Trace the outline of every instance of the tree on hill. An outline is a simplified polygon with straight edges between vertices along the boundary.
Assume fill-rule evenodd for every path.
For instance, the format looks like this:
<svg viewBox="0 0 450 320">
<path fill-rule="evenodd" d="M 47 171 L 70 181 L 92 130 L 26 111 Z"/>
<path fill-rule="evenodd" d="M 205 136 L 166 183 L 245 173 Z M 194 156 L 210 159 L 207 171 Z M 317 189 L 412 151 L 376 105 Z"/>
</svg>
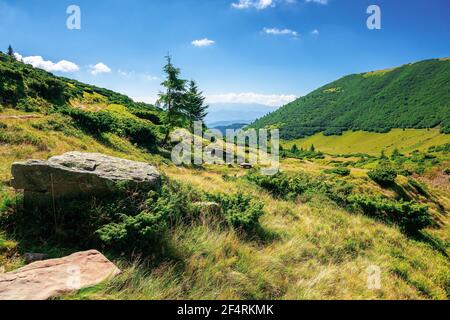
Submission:
<svg viewBox="0 0 450 320">
<path fill-rule="evenodd" d="M 187 91 L 185 95 L 184 107 L 186 116 L 189 122 L 189 125 L 192 131 L 195 123 L 193 122 L 199 121 L 203 121 L 207 114 L 207 110 L 209 106 L 204 104 L 205 98 L 199 90 L 197 85 L 195 81 L 191 80 Z"/>
<path fill-rule="evenodd" d="M 294 144 L 291 149 L 292 154 L 293 153 L 297 153 L 299 150 L 296 144 Z"/>
<path fill-rule="evenodd" d="M 316 150 L 314 144 L 312 144 L 310 150 L 310 152 L 315 152 Z"/>
<path fill-rule="evenodd" d="M 8 56 L 13 57 L 11 58 L 15 58 L 14 51 L 11 45 L 9 45 L 7 51 Z"/>
<path fill-rule="evenodd" d="M 170 55 L 166 56 L 167 63 L 164 67 L 164 71 L 166 75 L 166 80 L 161 85 L 165 88 L 165 92 L 160 92 L 157 104 L 167 111 L 166 120 L 166 136 L 164 142 L 165 144 L 169 137 L 170 132 L 180 121 L 183 111 L 185 94 L 186 90 L 185 91 L 186 80 L 180 79 L 180 69 L 175 67 L 172 63 L 172 59 Z"/>
</svg>

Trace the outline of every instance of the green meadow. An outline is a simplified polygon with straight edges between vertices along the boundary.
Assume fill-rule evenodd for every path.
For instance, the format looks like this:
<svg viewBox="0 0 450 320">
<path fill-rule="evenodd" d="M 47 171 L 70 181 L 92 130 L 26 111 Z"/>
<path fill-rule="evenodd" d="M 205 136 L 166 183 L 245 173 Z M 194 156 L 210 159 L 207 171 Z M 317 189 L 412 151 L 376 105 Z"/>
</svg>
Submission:
<svg viewBox="0 0 450 320">
<path fill-rule="evenodd" d="M 305 138 L 282 142 L 283 147 L 290 148 L 295 144 L 299 148 L 309 149 L 312 144 L 316 149 L 322 152 L 332 154 L 354 154 L 363 153 L 376 156 L 381 154 L 381 152 L 391 153 L 396 149 L 403 153 L 410 153 L 416 150 L 423 151 L 433 146 L 439 146 L 450 142 L 450 134 L 441 134 L 439 129 L 394 129 L 387 133 L 378 133 L 359 131 L 354 132 L 350 131 L 338 136 L 326 136 L 322 133 Z"/>
</svg>

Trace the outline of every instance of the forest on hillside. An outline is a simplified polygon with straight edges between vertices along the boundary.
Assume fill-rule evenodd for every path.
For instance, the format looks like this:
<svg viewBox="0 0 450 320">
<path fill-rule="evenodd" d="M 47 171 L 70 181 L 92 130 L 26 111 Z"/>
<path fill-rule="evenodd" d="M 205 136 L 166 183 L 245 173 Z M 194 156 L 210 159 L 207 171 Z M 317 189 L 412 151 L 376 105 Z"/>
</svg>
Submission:
<svg viewBox="0 0 450 320">
<path fill-rule="evenodd" d="M 346 131 L 387 132 L 394 128 L 406 128 L 425 129 L 439 127 L 443 133 L 450 133 L 450 59 L 434 59 L 406 65 L 396 68 L 360 74 L 350 75 L 324 86 L 305 96 L 254 122 L 251 126 L 255 128 L 274 127 L 280 128 L 282 138 L 289 140 L 301 138 L 322 132 L 326 135 L 339 135 Z"/>
</svg>

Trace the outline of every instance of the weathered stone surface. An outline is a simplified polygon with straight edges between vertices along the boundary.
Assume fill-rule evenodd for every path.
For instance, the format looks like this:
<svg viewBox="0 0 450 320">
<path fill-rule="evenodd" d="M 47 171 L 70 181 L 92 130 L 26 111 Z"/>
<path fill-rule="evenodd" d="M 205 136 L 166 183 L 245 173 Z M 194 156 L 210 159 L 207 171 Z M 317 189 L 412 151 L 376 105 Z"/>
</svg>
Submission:
<svg viewBox="0 0 450 320">
<path fill-rule="evenodd" d="M 0 300 L 45 300 L 50 298 L 77 291 L 83 288 L 90 287 L 102 282 L 119 274 L 120 270 L 116 266 L 100 253 L 94 249 L 90 251 L 81 252 L 62 258 L 36 262 L 10 273 L 0 274 Z"/>
<path fill-rule="evenodd" d="M 48 161 L 34 160 L 12 164 L 12 171 L 13 179 L 10 184 L 17 189 L 23 189 L 25 194 L 25 203 L 43 205 L 58 199 L 76 198 L 86 196 L 98 196 L 107 195 L 117 191 L 117 183 L 124 183 L 132 187 L 143 189 L 150 189 L 160 182 L 160 174 L 155 167 L 148 164 L 108 156 L 96 153 L 69 152 L 60 156 L 52 157 Z"/>
</svg>

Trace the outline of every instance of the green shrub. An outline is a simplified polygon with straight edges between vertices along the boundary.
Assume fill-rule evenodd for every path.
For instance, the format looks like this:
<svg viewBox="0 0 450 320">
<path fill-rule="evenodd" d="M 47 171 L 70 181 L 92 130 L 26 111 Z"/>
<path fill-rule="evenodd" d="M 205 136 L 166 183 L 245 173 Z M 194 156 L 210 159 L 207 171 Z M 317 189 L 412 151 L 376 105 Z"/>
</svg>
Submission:
<svg viewBox="0 0 450 320">
<path fill-rule="evenodd" d="M 44 151 L 48 150 L 47 144 L 43 139 L 23 130 L 22 128 L 11 125 L 10 126 L 2 125 L 3 129 L 0 132 L 0 143 L 10 144 L 15 145 L 27 144 L 35 146 L 39 151 Z"/>
<path fill-rule="evenodd" d="M 281 173 L 277 173 L 276 175 L 269 176 L 256 173 L 257 172 L 253 173 L 253 172 L 246 175 L 247 180 L 251 181 L 260 187 L 266 190 L 274 196 L 286 199 L 291 197 L 292 193 L 298 193 L 302 190 L 293 190 L 293 184 L 291 184 L 291 180 L 285 175 Z"/>
<path fill-rule="evenodd" d="M 450 175 L 450 168 L 446 168 L 444 171 L 444 172 L 446 175 Z"/>
<path fill-rule="evenodd" d="M 157 141 L 157 135 L 154 126 L 150 123 L 144 123 L 144 120 L 138 121 L 132 118 L 119 118 L 112 113 L 103 111 L 97 112 L 87 112 L 77 109 L 73 109 L 66 108 L 62 112 L 71 116 L 77 124 L 81 126 L 85 130 L 93 134 L 108 133 L 113 133 L 123 137 L 129 138 L 131 142 L 135 143 L 148 148 L 151 148 L 155 146 Z"/>
<path fill-rule="evenodd" d="M 239 193 L 235 195 L 217 194 L 208 194 L 206 199 L 218 203 L 221 207 L 226 220 L 232 227 L 248 231 L 254 230 L 259 224 L 259 219 L 264 213 L 264 204 L 255 200 L 250 196 Z"/>
<path fill-rule="evenodd" d="M 0 102 L 5 104 L 15 106 L 19 100 L 24 94 L 25 88 L 24 82 L 24 78 L 21 72 L 17 70 L 11 68 L 7 66 L 0 65 Z"/>
<path fill-rule="evenodd" d="M 351 170 L 345 167 L 336 167 L 336 168 L 324 170 L 324 173 L 330 174 L 334 174 L 342 176 L 349 176 L 351 172 Z"/>
<path fill-rule="evenodd" d="M 28 80 L 28 88 L 32 91 L 31 95 L 36 97 L 38 96 L 43 98 L 48 101 L 52 102 L 56 104 L 60 104 L 64 102 L 64 93 L 66 85 L 59 79 L 50 77 L 46 77 L 46 78 L 42 80 L 32 79 Z"/>
<path fill-rule="evenodd" d="M 156 125 L 160 125 L 162 122 L 159 115 L 156 111 L 138 110 L 132 110 L 131 113 L 141 119 L 147 120 L 152 122 L 152 123 Z"/>
<path fill-rule="evenodd" d="M 19 210 L 11 215 L 0 217 L 0 226 L 31 241 L 35 239 L 45 239 L 49 242 L 59 245 L 67 245 L 85 248 L 98 248 L 102 247 L 114 252 L 137 253 L 145 253 L 156 252 L 163 247 L 169 230 L 185 222 L 193 221 L 197 215 L 191 204 L 202 200 L 202 195 L 191 188 L 166 180 L 161 186 L 150 192 L 137 192 L 121 185 L 121 192 L 114 196 L 98 198 L 57 201 L 54 209 L 50 202 L 49 208 L 40 208 L 25 210 Z"/>
<path fill-rule="evenodd" d="M 166 238 L 166 234 L 169 229 L 195 218 L 195 211 L 193 208 L 192 203 L 199 200 L 201 195 L 192 189 L 174 182 L 166 181 L 158 190 L 152 191 L 142 199 L 137 201 L 138 207 L 131 212 L 113 213 L 118 218 L 113 222 L 105 225 L 101 227 L 95 232 L 103 243 L 115 250 L 120 250 L 127 251 L 131 247 L 144 251 L 151 251 L 157 245 L 161 245 Z"/>
<path fill-rule="evenodd" d="M 11 207 L 14 201 L 14 200 L 6 191 L 4 186 L 0 182 L 0 214 L 4 212 L 10 207 Z"/>
<path fill-rule="evenodd" d="M 396 179 L 398 174 L 396 170 L 389 164 L 379 164 L 376 168 L 368 172 L 368 176 L 374 181 L 382 186 L 389 186 L 395 183 L 395 179 Z"/>
<path fill-rule="evenodd" d="M 399 226 L 404 231 L 410 233 L 416 232 L 433 224 L 433 221 L 428 211 L 428 206 L 410 202 L 396 201 L 380 196 L 376 196 L 356 195 L 349 197 L 349 200 L 355 207 L 361 209 L 366 214 L 386 222 L 393 223 Z"/>
<path fill-rule="evenodd" d="M 39 97 L 37 98 L 27 97 L 19 100 L 15 108 L 22 111 L 27 112 L 39 112 L 47 114 L 51 113 L 55 109 L 53 105 L 47 101 Z"/>
<path fill-rule="evenodd" d="M 292 175 L 288 175 L 281 173 L 272 176 L 262 175 L 255 172 L 251 172 L 245 177 L 250 181 L 271 193 L 274 196 L 289 200 L 292 200 L 301 195 L 308 195 L 312 196 L 319 195 L 323 195 L 340 205 L 345 205 L 347 201 L 347 198 L 353 190 L 354 186 L 351 184 L 341 180 L 328 179 L 326 176 L 317 176 L 308 174 L 303 172 Z"/>
<path fill-rule="evenodd" d="M 17 210 L 14 214 L 0 215 L 0 227 L 21 237 L 34 241 L 38 239 L 46 239 L 46 243 L 53 243 L 61 246 L 68 245 L 83 248 L 103 248 L 113 252 L 122 253 L 159 253 L 168 242 L 171 230 L 181 226 L 187 227 L 199 220 L 198 203 L 202 203 L 206 200 L 218 202 L 223 210 L 220 214 L 222 219 L 232 227 L 248 231 L 253 230 L 259 224 L 259 219 L 264 212 L 263 204 L 246 195 L 212 195 L 200 193 L 190 186 L 186 186 L 164 178 L 162 184 L 153 190 L 148 192 L 132 190 L 125 185 L 118 185 L 120 192 L 114 196 L 98 198 L 57 201 L 55 208 L 50 202 L 48 208 L 43 207 L 27 210 Z"/>
</svg>

